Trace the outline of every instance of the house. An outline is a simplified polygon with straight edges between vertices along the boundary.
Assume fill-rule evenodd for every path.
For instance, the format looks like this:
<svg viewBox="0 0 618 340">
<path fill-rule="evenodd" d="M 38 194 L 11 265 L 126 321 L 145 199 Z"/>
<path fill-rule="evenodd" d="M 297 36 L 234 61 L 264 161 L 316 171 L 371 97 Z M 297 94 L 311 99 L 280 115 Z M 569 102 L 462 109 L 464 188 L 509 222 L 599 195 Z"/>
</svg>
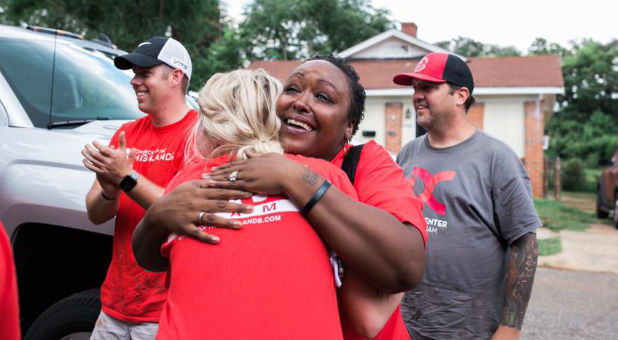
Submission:
<svg viewBox="0 0 618 340">
<path fill-rule="evenodd" d="M 540 197 L 544 195 L 544 126 L 553 113 L 556 94 L 564 94 L 564 85 L 559 56 L 543 56 L 478 58 L 460 57 L 468 63 L 475 81 L 474 95 L 477 101 L 468 113 L 472 122 L 479 128 L 509 145 L 525 164 L 530 174 L 534 196 Z M 417 26 L 413 23 L 402 23 L 402 30 L 391 30 L 384 32 L 339 53 L 355 68 L 367 93 L 366 114 L 353 141 L 361 143 L 374 139 L 392 153 L 397 154 L 403 145 L 424 132 L 416 126 L 415 113 L 411 102 L 412 88 L 394 85 L 392 78 L 396 73 L 412 72 L 423 55 L 430 52 L 448 52 L 441 48 L 416 38 Z M 301 61 L 253 61 L 248 68 L 262 68 L 283 81 Z"/>
</svg>

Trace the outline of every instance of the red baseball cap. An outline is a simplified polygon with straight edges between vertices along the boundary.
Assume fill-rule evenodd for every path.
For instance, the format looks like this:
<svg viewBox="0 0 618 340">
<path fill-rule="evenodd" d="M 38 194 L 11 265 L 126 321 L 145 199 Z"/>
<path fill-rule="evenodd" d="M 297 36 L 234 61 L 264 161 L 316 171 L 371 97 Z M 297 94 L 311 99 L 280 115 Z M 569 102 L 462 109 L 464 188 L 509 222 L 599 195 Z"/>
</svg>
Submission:
<svg viewBox="0 0 618 340">
<path fill-rule="evenodd" d="M 445 82 L 453 85 L 465 87 L 472 93 L 474 88 L 474 82 L 471 71 L 465 62 L 453 54 L 433 52 L 424 56 L 417 65 L 413 73 L 405 73 L 394 75 L 393 82 L 399 85 L 411 86 L 413 79 L 419 79 L 434 82 L 443 83 Z"/>
</svg>

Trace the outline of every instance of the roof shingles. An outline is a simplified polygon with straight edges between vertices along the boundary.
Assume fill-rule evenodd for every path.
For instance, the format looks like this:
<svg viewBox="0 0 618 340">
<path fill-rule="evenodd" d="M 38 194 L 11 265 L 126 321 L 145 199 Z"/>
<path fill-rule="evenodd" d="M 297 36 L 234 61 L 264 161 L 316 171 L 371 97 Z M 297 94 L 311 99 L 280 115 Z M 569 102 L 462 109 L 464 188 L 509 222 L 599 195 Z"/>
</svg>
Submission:
<svg viewBox="0 0 618 340">
<path fill-rule="evenodd" d="M 559 57 L 554 55 L 545 56 L 509 57 L 481 58 L 468 58 L 469 66 L 473 74 L 476 88 L 485 87 L 564 87 Z M 392 88 L 397 86 L 392 82 L 392 78 L 396 73 L 413 72 L 418 60 L 387 59 L 383 60 L 371 59 L 373 60 L 354 60 L 349 62 L 359 74 L 361 82 L 366 89 L 375 89 Z M 262 68 L 278 79 L 285 80 L 291 72 L 301 61 L 253 61 L 248 68 L 253 69 Z"/>
</svg>

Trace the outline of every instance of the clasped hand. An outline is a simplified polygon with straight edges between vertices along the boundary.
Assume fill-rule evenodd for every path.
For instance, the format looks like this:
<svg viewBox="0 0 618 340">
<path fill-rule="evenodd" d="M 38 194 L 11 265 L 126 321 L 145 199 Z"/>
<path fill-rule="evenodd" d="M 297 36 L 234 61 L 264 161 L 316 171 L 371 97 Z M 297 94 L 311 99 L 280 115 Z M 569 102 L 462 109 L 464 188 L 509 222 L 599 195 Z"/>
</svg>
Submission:
<svg viewBox="0 0 618 340">
<path fill-rule="evenodd" d="M 134 160 L 137 152 L 133 149 L 127 154 L 126 145 L 126 140 L 125 133 L 121 132 L 119 136 L 118 150 L 111 146 L 106 146 L 94 140 L 91 145 L 85 145 L 81 152 L 84 157 L 83 163 L 86 168 L 96 173 L 96 177 L 104 192 L 109 196 L 116 196 L 119 192 L 119 184 L 125 176 L 127 176 L 132 170 Z"/>
</svg>

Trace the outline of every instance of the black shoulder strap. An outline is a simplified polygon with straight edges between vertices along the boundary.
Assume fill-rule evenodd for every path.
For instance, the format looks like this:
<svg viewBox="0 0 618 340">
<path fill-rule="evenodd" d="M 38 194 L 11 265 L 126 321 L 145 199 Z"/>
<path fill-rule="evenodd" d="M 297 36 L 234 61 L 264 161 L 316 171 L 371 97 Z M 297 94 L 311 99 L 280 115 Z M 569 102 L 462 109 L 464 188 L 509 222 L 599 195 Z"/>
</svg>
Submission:
<svg viewBox="0 0 618 340">
<path fill-rule="evenodd" d="M 345 157 L 341 168 L 347 174 L 349 179 L 352 184 L 354 184 L 356 170 L 360 157 L 361 152 L 365 144 L 361 144 L 352 147 L 349 149 L 347 154 Z"/>
</svg>

